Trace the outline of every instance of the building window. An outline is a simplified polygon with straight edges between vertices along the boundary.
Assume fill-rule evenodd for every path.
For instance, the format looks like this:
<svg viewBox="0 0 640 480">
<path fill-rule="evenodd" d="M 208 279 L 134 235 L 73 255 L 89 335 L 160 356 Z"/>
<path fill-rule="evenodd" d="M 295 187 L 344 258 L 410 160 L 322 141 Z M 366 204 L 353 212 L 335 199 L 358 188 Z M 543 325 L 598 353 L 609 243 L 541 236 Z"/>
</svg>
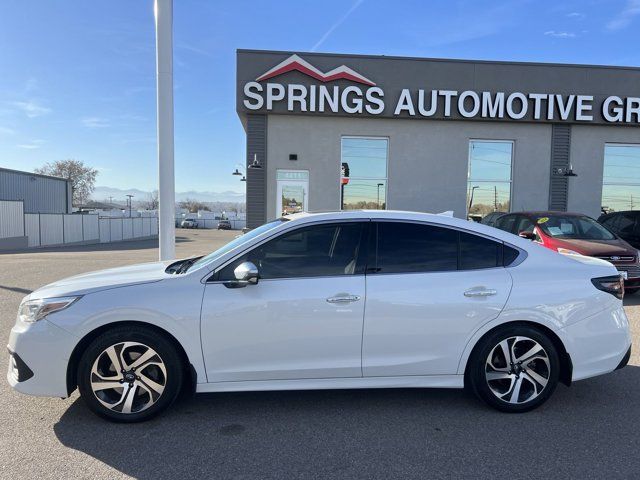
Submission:
<svg viewBox="0 0 640 480">
<path fill-rule="evenodd" d="M 604 155 L 603 184 L 601 207 L 603 212 L 609 212 L 631 210 L 640 210 L 640 144 L 606 144 Z"/>
<path fill-rule="evenodd" d="M 469 161 L 467 199 L 467 213 L 469 217 L 477 220 L 492 212 L 508 212 L 510 208 L 512 173 L 513 141 L 470 140 L 469 145 Z"/>
<path fill-rule="evenodd" d="M 341 141 L 341 209 L 345 210 L 360 209 L 386 209 L 388 148 L 388 138 L 352 137 L 343 137 Z"/>
</svg>

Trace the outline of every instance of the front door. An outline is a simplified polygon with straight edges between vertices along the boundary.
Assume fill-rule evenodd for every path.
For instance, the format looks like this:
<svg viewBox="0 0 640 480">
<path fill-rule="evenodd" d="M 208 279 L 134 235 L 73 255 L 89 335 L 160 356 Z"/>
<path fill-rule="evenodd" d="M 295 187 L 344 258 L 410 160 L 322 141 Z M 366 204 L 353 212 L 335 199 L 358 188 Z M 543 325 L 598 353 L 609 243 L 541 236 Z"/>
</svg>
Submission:
<svg viewBox="0 0 640 480">
<path fill-rule="evenodd" d="M 278 217 L 301 212 L 308 211 L 309 172 L 305 170 L 277 170 L 276 215 Z"/>
<path fill-rule="evenodd" d="M 308 226 L 286 232 L 240 256 L 218 272 L 206 286 L 201 315 L 201 335 L 208 382 L 347 377 L 361 377 L 361 350 L 365 297 L 364 261 L 359 248 L 368 222 L 343 222 Z M 230 289 L 225 282 L 234 278 L 232 270 L 243 261 L 250 261 L 258 267 L 260 277 L 259 284 Z"/>
<path fill-rule="evenodd" d="M 498 316 L 509 296 L 512 282 L 511 277 L 502 265 L 502 244 L 493 240 L 453 229 L 430 225 L 395 222 L 379 222 L 378 227 L 376 264 L 370 265 L 367 275 L 367 297 L 363 343 L 363 376 L 442 375 L 456 374 L 459 360 L 470 337 L 480 326 Z"/>
</svg>

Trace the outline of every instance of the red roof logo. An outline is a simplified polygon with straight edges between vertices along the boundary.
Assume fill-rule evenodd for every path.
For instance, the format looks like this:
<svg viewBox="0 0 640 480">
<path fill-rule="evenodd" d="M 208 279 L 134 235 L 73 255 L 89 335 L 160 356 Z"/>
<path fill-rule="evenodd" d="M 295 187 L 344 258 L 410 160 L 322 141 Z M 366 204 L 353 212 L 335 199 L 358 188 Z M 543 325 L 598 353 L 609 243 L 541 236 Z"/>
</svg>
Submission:
<svg viewBox="0 0 640 480">
<path fill-rule="evenodd" d="M 256 79 L 258 81 L 266 80 L 283 74 L 292 71 L 296 71 L 300 72 L 325 83 L 340 79 L 344 79 L 370 86 L 375 86 L 376 84 L 367 78 L 344 65 L 342 65 L 328 72 L 324 73 L 297 55 L 295 53 L 285 60 L 263 74 Z"/>
</svg>

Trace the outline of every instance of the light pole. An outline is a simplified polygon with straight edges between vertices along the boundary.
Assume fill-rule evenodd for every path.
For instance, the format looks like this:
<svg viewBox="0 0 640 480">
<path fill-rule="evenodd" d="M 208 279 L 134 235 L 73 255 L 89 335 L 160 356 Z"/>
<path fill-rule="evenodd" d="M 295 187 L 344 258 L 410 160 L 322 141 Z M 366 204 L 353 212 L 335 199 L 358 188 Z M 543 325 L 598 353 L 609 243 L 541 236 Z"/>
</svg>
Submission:
<svg viewBox="0 0 640 480">
<path fill-rule="evenodd" d="M 174 160 L 173 84 L 172 33 L 172 16 L 173 0 L 155 0 L 154 8 L 156 33 L 157 98 L 157 129 L 159 180 L 159 256 L 160 260 L 169 260 L 175 258 L 175 183 Z"/>
<path fill-rule="evenodd" d="M 377 208 L 380 209 L 380 187 L 384 185 L 383 183 L 378 183 L 377 186 Z"/>
<path fill-rule="evenodd" d="M 129 218 L 131 218 L 132 214 L 131 215 L 132 206 L 132 202 L 131 198 L 135 196 L 131 194 L 127 194 L 126 196 L 127 198 L 127 202 L 129 209 Z"/>
<path fill-rule="evenodd" d="M 479 186 L 473 186 L 471 189 L 469 205 L 468 206 L 468 213 L 469 215 L 470 211 L 473 201 L 474 193 L 475 189 L 479 188 Z"/>
</svg>

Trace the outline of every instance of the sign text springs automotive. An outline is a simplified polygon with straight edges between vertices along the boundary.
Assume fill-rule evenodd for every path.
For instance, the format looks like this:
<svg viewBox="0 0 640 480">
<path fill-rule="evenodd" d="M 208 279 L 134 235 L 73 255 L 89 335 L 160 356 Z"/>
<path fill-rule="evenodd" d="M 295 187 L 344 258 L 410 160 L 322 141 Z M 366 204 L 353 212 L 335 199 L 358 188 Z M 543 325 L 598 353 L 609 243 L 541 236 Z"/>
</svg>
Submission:
<svg viewBox="0 0 640 480">
<path fill-rule="evenodd" d="M 480 119 L 508 119 L 517 120 L 525 118 L 543 121 L 594 121 L 594 95 L 576 94 L 565 95 L 553 93 L 496 92 L 467 90 L 461 91 L 438 89 L 402 89 L 397 98 L 389 99 L 385 97 L 385 91 L 370 80 L 344 65 L 324 73 L 295 54 L 256 79 L 244 85 L 244 105 L 247 109 L 272 111 L 276 105 L 285 105 L 288 112 L 307 112 L 382 115 L 387 103 L 391 99 L 394 116 L 425 117 L 451 117 L 454 110 L 460 117 Z M 612 95 L 605 98 L 599 107 L 604 122 L 640 124 L 640 97 L 621 97 Z M 357 84 L 344 87 L 336 85 L 311 85 L 272 83 L 263 81 L 294 70 L 326 83 L 341 79 Z"/>
</svg>

